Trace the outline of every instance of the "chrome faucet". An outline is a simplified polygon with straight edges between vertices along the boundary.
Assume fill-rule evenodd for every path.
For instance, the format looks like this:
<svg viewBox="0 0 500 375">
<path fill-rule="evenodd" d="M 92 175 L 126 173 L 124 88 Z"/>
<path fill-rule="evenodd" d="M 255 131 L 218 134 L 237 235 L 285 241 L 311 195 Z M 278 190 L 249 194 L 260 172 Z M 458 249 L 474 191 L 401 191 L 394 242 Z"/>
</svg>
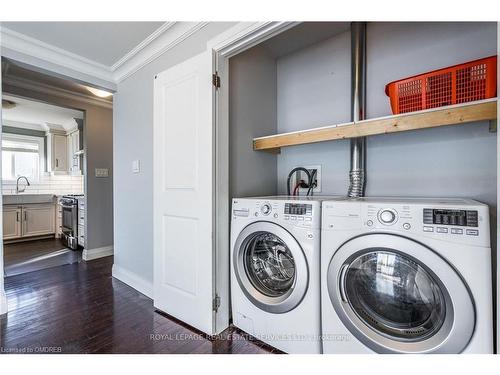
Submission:
<svg viewBox="0 0 500 375">
<path fill-rule="evenodd" d="M 30 186 L 30 183 L 26 176 L 21 176 L 17 178 L 16 187 L 16 194 L 17 194 L 21 193 L 25 191 L 27 186 Z M 25 179 L 27 184 L 22 188 L 22 191 L 19 187 L 19 182 L 21 179 Z"/>
</svg>

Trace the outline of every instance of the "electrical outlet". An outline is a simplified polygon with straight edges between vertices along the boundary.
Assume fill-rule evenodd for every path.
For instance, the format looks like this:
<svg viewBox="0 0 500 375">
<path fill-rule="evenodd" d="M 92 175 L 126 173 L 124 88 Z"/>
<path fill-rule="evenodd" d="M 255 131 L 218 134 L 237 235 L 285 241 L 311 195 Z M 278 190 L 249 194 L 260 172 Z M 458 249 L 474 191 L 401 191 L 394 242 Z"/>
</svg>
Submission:
<svg viewBox="0 0 500 375">
<path fill-rule="evenodd" d="M 307 166 L 298 166 L 305 168 L 311 173 L 316 169 L 317 172 L 314 178 L 314 181 L 316 185 L 313 189 L 313 193 L 321 193 L 321 179 L 322 175 L 321 171 L 321 165 L 309 165 Z M 293 188 L 299 180 L 304 180 L 307 184 L 308 180 L 307 175 L 303 172 L 299 171 L 291 178 L 291 188 L 293 194 Z M 301 193 L 302 191 L 305 195 L 306 189 L 301 189 Z"/>
</svg>

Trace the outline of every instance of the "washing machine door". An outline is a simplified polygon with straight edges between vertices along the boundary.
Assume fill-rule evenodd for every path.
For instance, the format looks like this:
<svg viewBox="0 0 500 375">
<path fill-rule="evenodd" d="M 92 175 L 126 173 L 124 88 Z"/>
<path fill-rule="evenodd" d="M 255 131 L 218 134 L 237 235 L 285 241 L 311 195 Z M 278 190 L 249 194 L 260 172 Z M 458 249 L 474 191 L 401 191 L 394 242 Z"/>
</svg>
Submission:
<svg viewBox="0 0 500 375">
<path fill-rule="evenodd" d="M 473 300 L 469 290 L 462 278 L 450 264 L 429 248 L 408 238 L 389 234 L 369 234 L 352 239 L 340 247 L 334 255 L 328 267 L 327 286 L 331 302 L 340 319 L 354 336 L 372 350 L 381 353 L 459 353 L 466 347 L 472 336 L 475 325 L 475 312 Z"/>
<path fill-rule="evenodd" d="M 305 255 L 297 240 L 284 228 L 274 223 L 268 222 L 255 222 L 244 228 L 236 240 L 233 255 L 233 263 L 234 271 L 240 287 L 248 299 L 255 305 L 266 312 L 277 313 L 285 313 L 295 308 L 302 300 L 307 290 L 309 273 Z"/>
</svg>

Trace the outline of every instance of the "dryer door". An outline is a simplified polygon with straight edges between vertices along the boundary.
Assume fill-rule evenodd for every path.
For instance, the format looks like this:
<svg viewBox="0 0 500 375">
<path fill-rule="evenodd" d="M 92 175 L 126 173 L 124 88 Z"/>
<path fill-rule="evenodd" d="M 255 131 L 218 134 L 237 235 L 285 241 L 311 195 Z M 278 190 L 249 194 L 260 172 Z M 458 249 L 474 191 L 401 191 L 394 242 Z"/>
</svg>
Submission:
<svg viewBox="0 0 500 375">
<path fill-rule="evenodd" d="M 453 267 L 433 251 L 421 244 L 410 239 L 390 234 L 369 234 L 352 239 L 339 248 L 329 264 L 327 274 L 328 290 L 331 302 L 340 318 L 353 335 L 374 351 L 384 353 L 460 353 L 467 345 L 474 331 L 475 321 L 475 309 L 469 290 L 462 278 Z"/>
<path fill-rule="evenodd" d="M 273 313 L 284 313 L 293 309 L 301 302 L 307 290 L 309 275 L 306 258 L 302 249 L 298 242 L 289 232 L 279 225 L 269 222 L 257 222 L 251 224 L 243 229 L 236 241 L 233 256 L 234 271 L 240 287 L 251 302 L 262 310 Z"/>
</svg>

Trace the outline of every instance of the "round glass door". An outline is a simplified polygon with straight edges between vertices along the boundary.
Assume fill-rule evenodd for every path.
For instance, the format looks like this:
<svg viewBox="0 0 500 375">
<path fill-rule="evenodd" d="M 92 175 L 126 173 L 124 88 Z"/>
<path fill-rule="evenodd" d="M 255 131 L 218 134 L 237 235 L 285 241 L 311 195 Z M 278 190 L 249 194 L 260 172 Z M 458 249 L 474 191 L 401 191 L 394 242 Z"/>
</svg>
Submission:
<svg viewBox="0 0 500 375">
<path fill-rule="evenodd" d="M 475 323 L 475 313 L 474 304 L 467 286 L 459 274 L 445 259 L 429 248 L 411 239 L 396 235 L 378 233 L 356 237 L 343 244 L 335 253 L 327 268 L 327 288 L 330 299 L 336 313 L 349 332 L 365 345 L 376 352 L 383 353 L 460 353 L 467 345 L 474 331 Z"/>
<path fill-rule="evenodd" d="M 349 264 L 343 280 L 347 299 L 351 307 L 361 320 L 378 332 L 399 340 L 421 340 L 434 334 L 441 328 L 446 316 L 446 309 L 445 298 L 440 286 L 435 279 L 421 264 L 407 256 L 382 248 L 365 249 L 364 254 L 357 257 Z"/>
<path fill-rule="evenodd" d="M 272 233 L 264 232 L 254 234 L 247 242 L 244 251 L 244 258 L 245 269 L 248 277 L 253 286 L 263 294 L 272 297 L 278 297 L 283 295 L 289 291 L 293 285 L 295 278 L 295 263 L 294 258 L 289 248 L 279 237 Z"/>
<path fill-rule="evenodd" d="M 234 245 L 233 256 L 234 271 L 239 285 L 246 297 L 255 305 L 265 311 L 275 313 L 283 313 L 291 310 L 299 304 L 307 291 L 309 274 L 305 255 L 296 239 L 285 229 L 277 224 L 269 222 L 255 222 L 244 228 L 239 235 Z"/>
</svg>

